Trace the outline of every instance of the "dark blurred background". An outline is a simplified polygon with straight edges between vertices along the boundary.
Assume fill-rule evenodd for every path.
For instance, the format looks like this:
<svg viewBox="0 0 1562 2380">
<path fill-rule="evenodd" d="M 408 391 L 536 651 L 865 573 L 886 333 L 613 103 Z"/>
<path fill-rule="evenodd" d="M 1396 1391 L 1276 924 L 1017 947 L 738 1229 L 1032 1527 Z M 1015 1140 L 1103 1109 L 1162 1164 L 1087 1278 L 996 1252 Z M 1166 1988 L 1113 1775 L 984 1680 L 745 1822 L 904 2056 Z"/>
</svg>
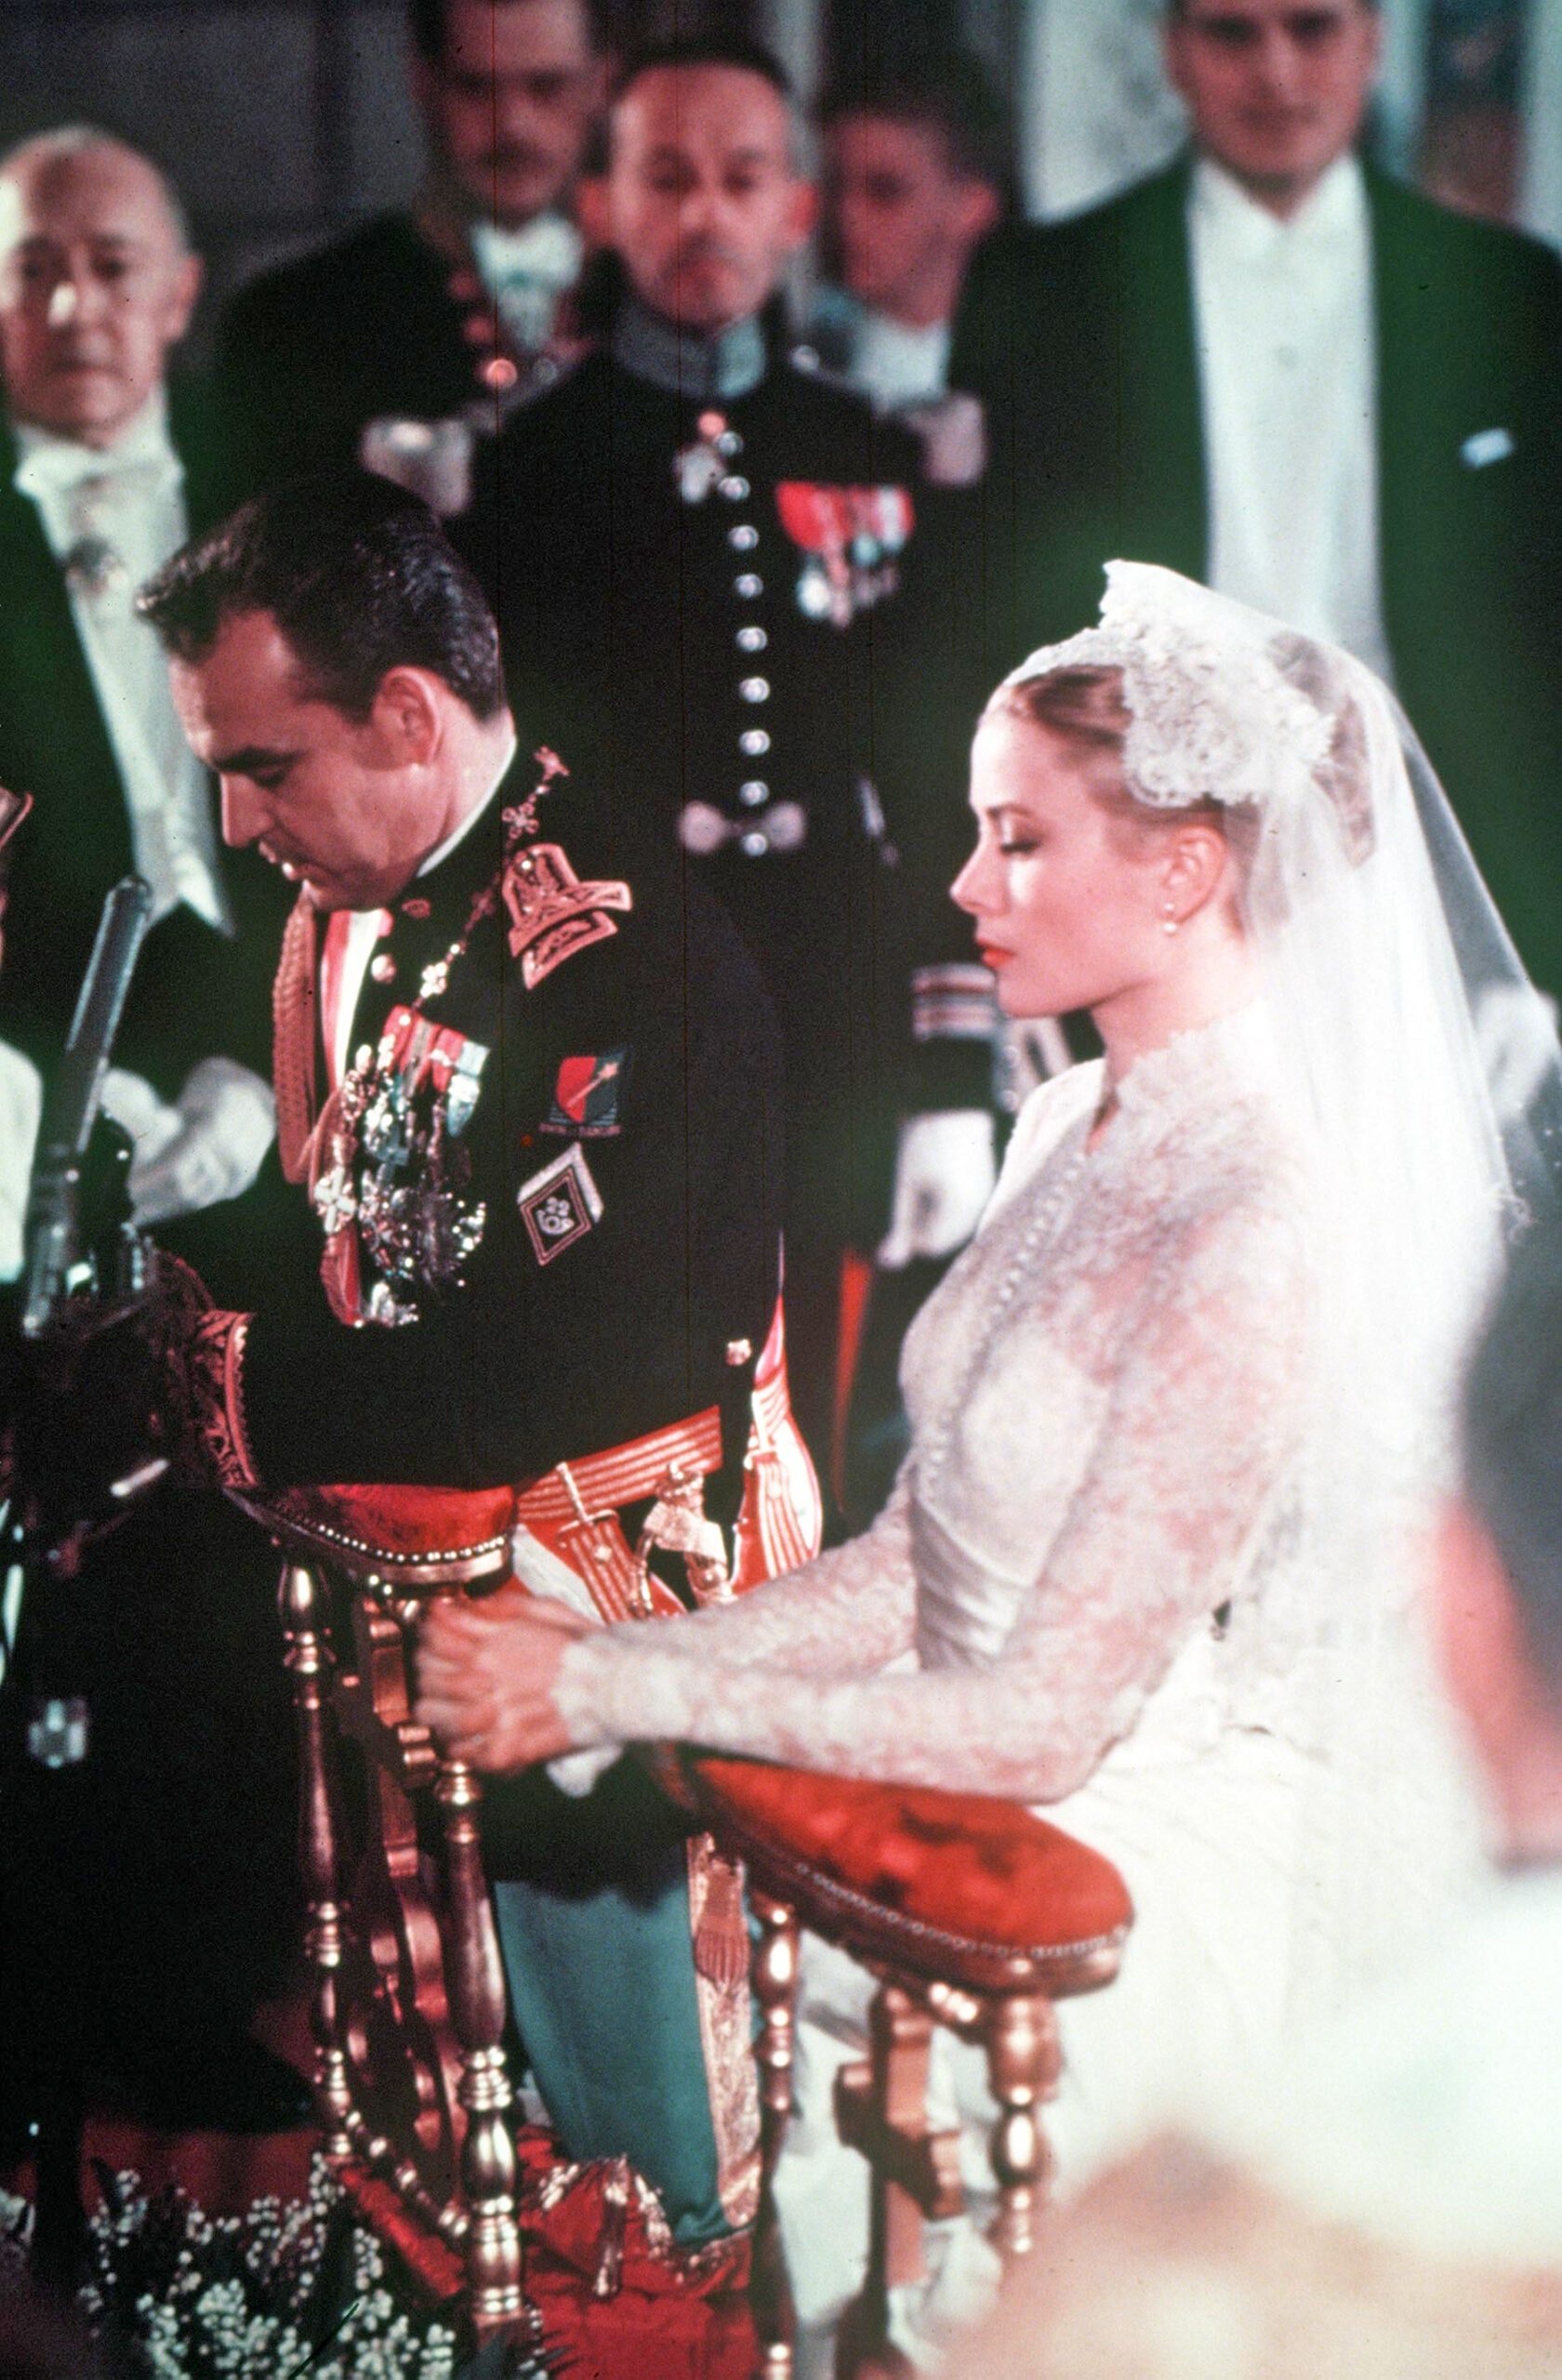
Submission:
<svg viewBox="0 0 1562 2380">
<path fill-rule="evenodd" d="M 187 199 L 218 298 L 265 263 L 309 247 L 363 216 L 404 202 L 419 174 L 420 140 L 402 74 L 403 7 L 391 0 L 0 0 L 0 142 L 78 117 L 120 132 L 164 162 Z M 1180 118 L 1158 72 L 1154 33 L 1160 0 L 604 0 L 612 42 L 742 25 L 772 42 L 809 97 L 836 73 L 928 36 L 959 34 L 981 54 L 1013 100 L 1023 193 L 1029 213 L 1052 216 L 1092 202 L 1159 161 L 1175 143 Z M 1449 201 L 1517 222 L 1562 243 L 1562 0 L 1384 0 L 1389 43 L 1376 135 L 1384 160 Z"/>
</svg>

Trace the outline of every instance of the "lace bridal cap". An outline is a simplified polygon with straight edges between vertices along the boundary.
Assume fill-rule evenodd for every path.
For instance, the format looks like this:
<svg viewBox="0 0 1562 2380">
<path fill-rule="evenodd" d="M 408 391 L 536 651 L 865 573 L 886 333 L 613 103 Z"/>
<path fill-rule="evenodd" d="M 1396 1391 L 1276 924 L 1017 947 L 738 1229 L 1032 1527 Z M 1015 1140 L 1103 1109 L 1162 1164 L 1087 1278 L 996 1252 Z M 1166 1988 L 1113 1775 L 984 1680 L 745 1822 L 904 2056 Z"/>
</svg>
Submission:
<svg viewBox="0 0 1562 2380">
<path fill-rule="evenodd" d="M 1005 685 L 1085 666 L 1119 668 L 1129 715 L 1124 760 L 1131 791 L 1147 805 L 1170 810 L 1210 800 L 1247 813 L 1252 832 L 1242 892 L 1243 920 L 1259 957 L 1282 1095 L 1292 1103 L 1320 1170 L 1324 1265 L 1340 1362 L 1352 1366 L 1372 1436 L 1426 1429 L 1430 1404 L 1450 1407 L 1457 1367 L 1490 1283 L 1503 1235 L 1562 1208 L 1562 1063 L 1552 1010 L 1529 983 L 1424 753 L 1391 693 L 1356 658 L 1158 566 L 1112 562 L 1098 626 L 1030 655 Z"/>
</svg>

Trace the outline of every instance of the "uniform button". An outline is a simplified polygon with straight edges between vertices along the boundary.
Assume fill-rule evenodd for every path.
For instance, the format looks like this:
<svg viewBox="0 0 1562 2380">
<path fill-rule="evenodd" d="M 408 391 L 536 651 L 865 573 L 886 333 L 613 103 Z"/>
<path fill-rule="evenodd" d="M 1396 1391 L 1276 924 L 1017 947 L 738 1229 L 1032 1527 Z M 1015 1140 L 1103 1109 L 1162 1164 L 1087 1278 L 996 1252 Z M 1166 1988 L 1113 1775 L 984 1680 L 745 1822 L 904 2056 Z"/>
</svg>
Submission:
<svg viewBox="0 0 1562 2380">
<path fill-rule="evenodd" d="M 759 807 L 769 800 L 769 787 L 764 781 L 749 779 L 741 784 L 738 789 L 739 800 L 748 807 Z"/>
<path fill-rule="evenodd" d="M 744 679 L 739 682 L 738 691 L 742 699 L 750 704 L 761 704 L 769 699 L 771 691 L 769 681 L 762 677 L 756 676 Z"/>
<path fill-rule="evenodd" d="M 729 545 L 735 552 L 751 552 L 759 543 L 759 533 L 751 523 L 738 523 L 729 532 L 728 538 Z"/>
<path fill-rule="evenodd" d="M 728 826 L 721 812 L 709 804 L 695 800 L 684 805 L 678 822 L 679 840 L 683 848 L 697 856 L 708 856 L 720 850 L 727 839 Z"/>
<path fill-rule="evenodd" d="M 725 429 L 716 437 L 715 443 L 717 452 L 726 458 L 733 458 L 742 454 L 744 443 L 741 434 L 730 429 Z"/>
<path fill-rule="evenodd" d="M 740 475 L 734 474 L 723 477 L 718 483 L 718 493 L 725 499 L 732 502 L 740 502 L 746 499 L 751 492 L 749 481 Z"/>
<path fill-rule="evenodd" d="M 740 848 L 747 856 L 755 857 L 764 855 L 769 848 L 768 839 L 762 830 L 753 829 L 742 835 Z"/>
<path fill-rule="evenodd" d="M 741 752 L 748 758 L 760 758 L 771 748 L 771 735 L 763 729 L 751 729 L 743 732 L 738 740 Z"/>
<path fill-rule="evenodd" d="M 395 960 L 388 954 L 379 954 L 372 959 L 369 971 L 372 979 L 377 984 L 386 984 L 394 980 L 396 972 Z"/>
<path fill-rule="evenodd" d="M 735 581 L 735 591 L 740 599 L 747 601 L 757 601 L 763 593 L 763 579 L 752 572 L 741 574 Z"/>
<path fill-rule="evenodd" d="M 764 628 L 755 625 L 742 627 L 737 632 L 736 642 L 739 649 L 747 653 L 757 653 L 765 649 L 768 643 L 768 636 Z"/>
</svg>

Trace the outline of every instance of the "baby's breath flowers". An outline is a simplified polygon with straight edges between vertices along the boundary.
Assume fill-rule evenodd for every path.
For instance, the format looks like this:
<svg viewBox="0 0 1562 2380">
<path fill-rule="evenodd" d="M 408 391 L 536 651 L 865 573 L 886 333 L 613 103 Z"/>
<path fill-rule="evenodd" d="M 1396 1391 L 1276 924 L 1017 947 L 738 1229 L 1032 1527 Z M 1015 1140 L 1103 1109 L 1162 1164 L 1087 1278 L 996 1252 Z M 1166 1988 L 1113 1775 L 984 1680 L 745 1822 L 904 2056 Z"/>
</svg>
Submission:
<svg viewBox="0 0 1562 2380">
<path fill-rule="evenodd" d="M 303 2200 L 259 2199 L 240 2217 L 211 2218 L 178 2188 L 148 2197 L 135 2175 L 98 2169 L 102 2199 L 89 2227 L 92 2276 L 82 2295 L 88 2318 L 122 2348 L 132 2370 L 151 2380 L 461 2380 L 457 2333 L 398 2290 L 398 2278 L 379 2241 L 358 2222 L 353 2208 L 322 2159 L 315 2159 Z M 548 2360 L 521 2349 L 498 2366 L 483 2363 L 494 2380 L 548 2380 Z"/>
</svg>

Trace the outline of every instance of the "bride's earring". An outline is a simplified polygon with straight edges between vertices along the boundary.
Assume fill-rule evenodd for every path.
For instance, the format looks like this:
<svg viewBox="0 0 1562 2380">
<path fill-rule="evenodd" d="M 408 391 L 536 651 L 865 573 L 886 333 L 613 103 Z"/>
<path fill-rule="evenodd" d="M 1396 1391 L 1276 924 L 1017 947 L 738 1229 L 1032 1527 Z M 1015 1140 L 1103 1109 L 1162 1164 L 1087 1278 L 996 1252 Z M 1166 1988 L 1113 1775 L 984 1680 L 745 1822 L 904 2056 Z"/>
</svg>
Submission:
<svg viewBox="0 0 1562 2380">
<path fill-rule="evenodd" d="M 1162 910 L 1163 932 L 1169 936 L 1174 936 L 1179 930 L 1180 921 L 1171 905 L 1167 904 Z"/>
</svg>

